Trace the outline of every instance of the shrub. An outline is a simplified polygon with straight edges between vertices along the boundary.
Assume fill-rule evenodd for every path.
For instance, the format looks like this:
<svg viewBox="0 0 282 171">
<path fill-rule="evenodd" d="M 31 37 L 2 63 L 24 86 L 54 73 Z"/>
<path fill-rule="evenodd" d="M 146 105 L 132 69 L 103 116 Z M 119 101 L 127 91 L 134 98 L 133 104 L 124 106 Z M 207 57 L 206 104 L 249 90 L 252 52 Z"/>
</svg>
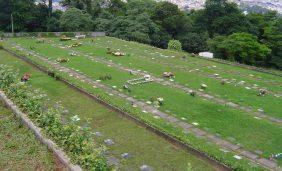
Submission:
<svg viewBox="0 0 282 171">
<path fill-rule="evenodd" d="M 73 116 L 68 124 L 63 124 L 61 117 L 65 108 L 58 104 L 56 107 L 45 109 L 47 108 L 43 105 L 47 102 L 44 101 L 46 94 L 42 94 L 39 90 L 35 90 L 29 85 L 16 80 L 16 76 L 15 71 L 11 68 L 5 65 L 0 65 L 0 87 L 13 102 L 17 104 L 21 110 L 28 114 L 28 115 L 42 129 L 46 135 L 50 137 L 70 155 L 75 163 L 80 165 L 86 170 L 107 170 L 107 166 L 105 158 L 102 156 L 105 150 L 103 146 L 101 147 L 94 143 L 92 135 L 88 126 L 80 127 L 77 122 L 80 120 L 77 116 Z"/>
<path fill-rule="evenodd" d="M 182 46 L 180 42 L 181 41 L 175 40 L 170 40 L 168 44 L 168 49 L 172 50 L 181 51 L 182 50 Z"/>
<path fill-rule="evenodd" d="M 3 47 L 3 43 L 0 42 L 0 49 L 1 49 L 5 48 Z"/>
</svg>

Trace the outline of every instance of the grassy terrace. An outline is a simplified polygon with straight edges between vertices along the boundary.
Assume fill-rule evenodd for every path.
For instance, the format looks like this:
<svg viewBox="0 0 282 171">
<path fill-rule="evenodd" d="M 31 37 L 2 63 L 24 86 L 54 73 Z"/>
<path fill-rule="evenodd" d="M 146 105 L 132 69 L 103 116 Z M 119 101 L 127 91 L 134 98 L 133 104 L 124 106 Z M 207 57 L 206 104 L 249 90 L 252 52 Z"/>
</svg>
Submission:
<svg viewBox="0 0 282 171">
<path fill-rule="evenodd" d="M 281 106 L 282 98 L 273 95 L 276 94 L 281 94 L 281 77 L 274 76 L 227 65 L 217 63 L 196 58 L 188 57 L 187 61 L 184 61 L 180 58 L 185 54 L 157 49 L 147 46 L 107 37 L 94 39 L 94 43 L 89 39 L 84 40 L 82 46 L 74 49 L 75 50 L 87 53 L 92 53 L 128 67 L 147 71 L 157 76 L 161 75 L 163 71 L 173 71 L 176 75 L 175 81 L 193 88 L 198 89 L 203 82 L 208 85 L 207 92 L 216 96 L 236 102 L 247 106 L 251 106 L 256 110 L 261 108 L 269 115 L 281 118 Z M 258 150 L 262 151 L 264 157 L 268 157 L 272 153 L 280 153 L 282 148 L 281 143 L 282 136 L 281 131 L 281 126 L 276 125 L 267 121 L 254 119 L 252 115 L 211 101 L 207 101 L 199 97 L 194 98 L 186 94 L 182 91 L 155 83 L 151 83 L 140 86 L 133 86 L 130 94 L 138 99 L 146 101 L 153 97 L 164 97 L 166 103 L 159 109 L 168 112 L 179 118 L 185 117 L 189 123 L 195 122 L 199 123 L 199 127 L 233 141 L 242 145 L 247 149 L 254 151 Z M 36 40 L 32 39 L 12 39 L 16 42 L 27 48 L 34 46 L 36 51 L 43 55 L 55 60 L 59 57 L 67 57 L 71 60 L 63 65 L 79 71 L 96 80 L 102 75 L 106 73 L 112 75 L 112 80 L 104 81 L 103 83 L 120 88 L 128 80 L 136 77 L 112 67 L 79 56 L 71 57 L 69 54 L 69 49 L 60 49 L 47 44 L 36 44 Z M 216 73 L 225 78 L 243 80 L 249 84 L 257 84 L 268 89 L 274 94 L 270 94 L 264 97 L 257 96 L 257 90 L 247 90 L 244 85 L 240 85 L 236 86 L 232 84 L 221 85 L 219 80 L 206 76 L 212 73 Z M 122 57 L 116 57 L 106 54 L 106 47 L 110 47 L 113 49 L 119 49 L 129 55 Z M 201 72 L 191 72 L 176 68 L 175 66 L 179 66 L 191 69 L 199 69 Z M 166 56 L 175 56 L 175 58 L 164 57 L 156 53 L 156 50 Z M 59 44 L 58 39 L 51 39 Z M 207 65 L 211 68 L 200 68 Z M 74 42 L 68 42 L 69 45 Z"/>
<path fill-rule="evenodd" d="M 280 77 L 248 70 L 237 67 L 222 64 L 197 58 L 188 57 L 186 61 L 182 61 L 181 57 L 187 54 L 156 49 L 148 46 L 130 42 L 127 42 L 113 38 L 106 37 L 95 39 L 94 43 L 90 43 L 90 38 L 83 41 L 83 46 L 75 48 L 74 50 L 99 56 L 125 66 L 146 71 L 156 76 L 160 76 L 164 71 L 171 71 L 176 74 L 175 82 L 185 85 L 194 89 L 199 89 L 201 84 L 204 83 L 208 85 L 208 89 L 206 92 L 220 98 L 226 99 L 244 106 L 250 106 L 255 111 L 262 109 L 267 114 L 281 119 L 280 105 L 282 102 L 282 81 Z M 38 50 L 44 50 L 47 48 L 45 44 L 36 44 L 36 40 L 17 39 L 16 42 L 21 43 L 27 47 L 32 46 L 38 46 Z M 110 47 L 112 49 L 118 49 L 129 54 L 123 57 L 115 57 L 106 53 L 106 47 Z M 260 88 L 268 89 L 270 92 L 269 96 L 261 97 L 257 96 L 258 90 L 253 88 L 255 83 Z M 221 80 L 220 78 L 211 78 L 211 76 L 217 73 L 223 79 L 227 79 L 231 82 L 233 78 L 237 80 L 233 83 L 222 85 L 220 84 Z M 65 53 L 61 53 L 56 50 L 53 54 L 57 57 L 61 55 L 64 56 L 70 56 Z M 239 84 L 240 81 L 245 81 L 245 84 Z M 61 43 L 56 39 L 52 39 L 57 43 Z M 245 89 L 250 86 L 251 90 Z M 74 42 L 69 42 L 65 44 L 70 44 Z M 50 54 L 49 50 L 46 54 Z M 43 45 L 42 49 L 39 48 Z M 170 56 L 176 56 L 173 58 Z M 200 69 L 197 71 L 194 69 Z"/>
<path fill-rule="evenodd" d="M 48 149 L 39 142 L 35 137 L 32 132 L 20 123 L 14 116 L 11 111 L 3 107 L 2 103 L 0 103 L 0 152 L 1 150 L 0 157 L 0 170 L 53 170 L 56 168 L 55 159 Z"/>
<path fill-rule="evenodd" d="M 188 58 L 185 62 L 180 58 L 188 54 L 166 51 L 152 48 L 148 46 L 135 43 L 131 43 L 112 38 L 105 37 L 103 38 L 95 39 L 94 43 L 90 43 L 90 40 L 83 40 L 84 45 L 75 49 L 76 50 L 87 53 L 92 53 L 97 56 L 105 57 L 110 60 L 116 63 L 120 63 L 125 66 L 146 71 L 154 75 L 159 76 L 164 72 L 171 71 L 176 75 L 175 81 L 195 89 L 198 89 L 203 82 L 208 85 L 207 93 L 247 106 L 251 106 L 255 111 L 258 109 L 262 109 L 269 115 L 277 117 L 281 117 L 281 112 L 279 107 L 282 102 L 282 98 L 275 97 L 274 94 L 282 94 L 282 82 L 281 78 L 267 74 L 260 73 L 240 68 L 208 61 L 201 59 L 188 57 Z M 220 85 L 221 79 L 210 78 L 209 76 L 214 74 L 218 74 L 223 78 L 230 79 L 228 80 L 236 79 L 237 84 L 241 81 L 245 81 L 247 85 L 242 85 L 234 86 L 234 84 L 227 84 L 223 86 Z M 258 91 L 253 89 L 248 90 L 244 87 L 248 86 L 251 87 L 256 83 L 259 87 L 264 88 L 273 92 L 273 94 L 263 98 L 257 96 Z M 120 49 L 122 51 L 127 53 L 128 55 L 124 57 L 116 57 L 106 54 L 106 47 L 109 47 L 114 50 Z M 194 69 L 200 69 L 196 71 L 188 72 Z M 176 56 L 173 58 L 170 56 Z"/>
<path fill-rule="evenodd" d="M 99 131 L 103 135 L 94 140 L 99 141 L 102 145 L 105 139 L 110 138 L 114 140 L 115 144 L 109 147 L 109 156 L 113 156 L 119 159 L 120 161 L 119 169 L 124 170 L 134 170 L 145 164 L 151 166 L 157 170 L 184 170 L 189 162 L 195 170 L 213 170 L 211 166 L 205 162 L 196 158 L 196 157 L 188 154 L 181 149 L 173 146 L 163 139 L 130 121 L 107 109 L 86 96 L 81 94 L 62 83 L 52 78 L 32 67 L 26 63 L 10 55 L 3 51 L 0 51 L 0 64 L 6 64 L 12 66 L 16 69 L 18 69 L 21 74 L 28 73 L 32 73 L 32 77 L 30 84 L 34 87 L 45 91 L 50 99 L 50 105 L 54 105 L 54 103 L 59 101 L 72 113 L 71 116 L 75 114 L 79 115 L 82 119 L 81 125 L 83 125 L 86 119 L 90 117 L 90 122 L 94 132 Z M 132 157 L 126 160 L 121 158 L 121 153 L 129 153 Z"/>
</svg>

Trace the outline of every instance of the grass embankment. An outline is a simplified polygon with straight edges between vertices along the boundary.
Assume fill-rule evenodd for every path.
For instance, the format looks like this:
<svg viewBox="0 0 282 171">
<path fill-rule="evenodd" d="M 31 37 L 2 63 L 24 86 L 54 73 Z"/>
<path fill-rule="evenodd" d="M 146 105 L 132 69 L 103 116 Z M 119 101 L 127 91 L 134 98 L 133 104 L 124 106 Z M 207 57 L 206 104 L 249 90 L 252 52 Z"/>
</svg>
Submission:
<svg viewBox="0 0 282 171">
<path fill-rule="evenodd" d="M 10 65 L 19 70 L 20 74 L 29 73 L 33 74 L 30 83 L 34 88 L 40 88 L 48 94 L 48 98 L 50 98 L 50 105 L 54 105 L 55 102 L 60 101 L 71 113 L 71 117 L 75 114 L 79 115 L 82 120 L 81 124 L 83 125 L 86 119 L 90 118 L 91 127 L 93 128 L 93 132 L 99 131 L 103 135 L 95 140 L 102 144 L 105 139 L 110 138 L 114 140 L 115 144 L 109 147 L 109 155 L 114 156 L 120 160 L 120 164 L 119 169 L 124 170 L 131 170 L 138 169 L 141 165 L 146 164 L 157 170 L 184 170 L 189 162 L 195 170 L 212 170 L 210 165 L 198 159 L 194 156 L 188 154 L 181 149 L 176 148 L 166 141 L 152 133 L 130 121 L 121 117 L 117 114 L 107 109 L 86 96 L 81 94 L 62 83 L 50 77 L 34 68 L 22 61 L 10 55 L 5 52 L 1 51 L 0 63 Z M 130 159 L 124 160 L 120 157 L 122 153 L 128 153 L 132 156 Z"/>
<path fill-rule="evenodd" d="M 13 115 L 11 111 L 3 107 L 2 103 L 0 103 L 0 170 L 55 170 L 56 166 L 55 162 L 55 158 L 50 151 L 37 140 L 33 133 L 29 130 Z"/>
<path fill-rule="evenodd" d="M 189 123 L 195 122 L 199 123 L 199 127 L 207 130 L 210 132 L 219 134 L 224 138 L 229 139 L 244 146 L 244 148 L 254 151 L 259 150 L 263 152 L 263 156 L 267 157 L 272 153 L 279 153 L 282 147 L 280 142 L 282 138 L 281 131 L 281 127 L 263 120 L 258 120 L 244 112 L 237 110 L 196 97 L 192 97 L 179 90 L 171 88 L 155 83 L 132 87 L 131 95 L 138 99 L 146 101 L 153 97 L 164 97 L 165 103 L 159 110 L 168 111 L 173 115 L 179 118 L 186 117 Z M 110 86 L 117 86 L 119 89 L 128 79 L 137 78 L 127 73 L 111 67 L 79 56 L 71 57 L 69 51 L 53 47 L 47 44 L 36 44 L 34 39 L 17 39 L 17 42 L 28 48 L 35 45 L 36 51 L 55 60 L 59 57 L 69 57 L 70 61 L 64 65 L 84 73 L 95 80 L 102 75 L 107 74 L 112 74 L 112 80 L 105 81 L 104 83 Z M 249 94 L 245 92 L 245 88 L 239 88 L 233 85 L 224 88 L 216 88 L 223 86 L 212 79 L 208 85 L 208 91 L 213 91 L 213 89 L 218 89 L 219 93 L 228 91 L 232 95 L 240 94 L 241 98 L 246 97 L 248 102 L 252 102 L 259 101 L 261 105 L 265 105 L 275 110 L 281 110 L 280 99 L 271 95 L 264 97 L 258 97 L 256 91 Z M 164 67 L 160 66 L 156 66 L 152 64 L 147 66 L 145 62 L 139 61 L 132 57 L 132 53 L 129 57 L 113 57 L 107 56 L 113 60 L 122 62 L 131 61 L 131 65 L 135 64 L 142 65 L 141 69 L 155 73 L 161 74 L 161 71 L 154 71 Z M 206 83 L 208 78 L 195 74 L 186 77 L 192 79 L 197 78 L 198 82 L 197 87 L 202 82 Z M 101 48 L 97 49 L 94 44 L 92 52 L 106 56 L 106 50 Z M 270 76 L 266 74 L 255 72 L 255 75 L 270 77 L 265 80 L 272 78 L 278 82 L 282 81 L 274 76 Z M 227 68 L 236 68 L 236 67 L 219 64 L 215 64 L 223 69 L 222 73 Z M 90 46 L 83 45 L 77 49 L 83 50 L 83 47 L 87 48 L 90 53 Z M 247 72 L 245 69 L 238 69 L 245 74 L 254 73 L 254 71 Z M 162 52 L 168 56 L 175 52 L 167 51 Z M 197 81 L 189 81 L 189 86 L 195 83 L 195 89 Z M 195 59 L 196 64 L 198 62 L 203 63 L 202 59 Z M 250 95 L 255 99 L 248 99 Z M 131 50 L 138 51 L 136 47 Z M 173 59 L 167 59 L 172 63 Z M 211 66 L 215 63 L 211 61 Z M 115 43 L 107 43 L 111 45 Z"/>
</svg>

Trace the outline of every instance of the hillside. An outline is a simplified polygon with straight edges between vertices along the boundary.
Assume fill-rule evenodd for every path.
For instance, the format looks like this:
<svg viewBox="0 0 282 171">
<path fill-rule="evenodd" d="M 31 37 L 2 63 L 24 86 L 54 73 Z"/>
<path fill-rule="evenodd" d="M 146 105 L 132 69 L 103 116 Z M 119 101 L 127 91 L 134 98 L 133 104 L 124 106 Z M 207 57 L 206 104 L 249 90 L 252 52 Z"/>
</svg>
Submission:
<svg viewBox="0 0 282 171">
<path fill-rule="evenodd" d="M 230 0 L 230 2 L 234 2 L 238 4 L 239 6 L 242 5 L 255 6 L 259 6 L 268 9 L 277 11 L 280 13 L 282 13 L 282 1 L 276 0 Z M 205 3 L 205 0 L 166 0 L 172 3 L 176 4 L 182 9 L 202 9 Z"/>
<path fill-rule="evenodd" d="M 281 166 L 281 159 L 268 160 L 270 155 L 281 153 L 281 115 L 282 91 L 281 87 L 282 81 L 279 71 L 274 75 L 236 66 L 196 57 L 187 53 L 160 49 L 146 45 L 108 37 L 98 37 L 63 42 L 56 38 L 39 39 L 35 38 L 19 38 L 9 39 L 5 46 L 16 53 L 24 56 L 41 66 L 45 66 L 55 71 L 56 77 L 67 79 L 73 84 L 98 97 L 141 121 L 176 138 L 198 150 L 233 168 L 246 170 L 264 167 L 274 169 Z M 140 152 L 134 151 L 139 148 L 135 146 L 124 151 L 134 155 L 133 159 L 128 159 L 126 163 L 135 168 L 141 165 L 139 158 Z M 120 135 L 108 130 L 107 134 L 115 140 L 119 139 L 117 146 L 125 139 L 130 142 L 142 134 L 130 134 L 120 139 Z M 80 108 L 87 109 L 87 106 L 68 105 L 72 108 L 76 108 L 81 118 L 90 117 L 95 121 L 97 117 L 91 113 L 95 110 L 79 112 Z M 164 167 L 165 163 L 153 160 L 145 156 L 146 160 L 145 164 L 151 166 L 159 168 Z M 111 120 L 102 123 L 111 126 L 119 120 Z M 189 161 L 195 170 L 202 169 L 194 166 L 195 161 Z M 120 128 L 127 127 L 126 122 L 130 125 L 130 121 L 125 121 Z M 73 101 L 81 102 L 79 97 Z M 126 167 L 126 165 L 120 166 L 118 161 L 117 167 Z M 152 143 L 148 148 L 148 153 L 152 147 Z M 116 147 L 111 145 L 105 144 L 111 148 Z M 121 151 L 112 154 L 120 155 Z M 134 132 L 134 128 L 127 128 Z M 139 139 L 141 144 L 144 139 Z M 182 162 L 178 167 L 183 167 Z M 162 147 L 161 154 L 165 148 Z"/>
</svg>

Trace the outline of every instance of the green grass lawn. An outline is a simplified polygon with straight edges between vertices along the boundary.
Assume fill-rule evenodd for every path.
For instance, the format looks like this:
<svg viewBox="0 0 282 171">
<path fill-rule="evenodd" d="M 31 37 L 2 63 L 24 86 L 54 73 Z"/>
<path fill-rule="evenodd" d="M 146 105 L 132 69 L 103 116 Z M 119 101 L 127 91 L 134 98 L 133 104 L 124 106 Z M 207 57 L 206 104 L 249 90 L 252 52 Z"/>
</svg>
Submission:
<svg viewBox="0 0 282 171">
<path fill-rule="evenodd" d="M 199 127 L 207 130 L 212 133 L 216 133 L 227 139 L 235 139 L 235 143 L 239 143 L 247 149 L 254 151 L 258 150 L 263 151 L 263 155 L 267 157 L 272 153 L 279 153 L 282 148 L 281 144 L 282 134 L 281 126 L 276 125 L 267 121 L 254 119 L 252 115 L 238 110 L 205 100 L 199 97 L 192 97 L 179 90 L 155 83 L 145 84 L 146 85 L 132 87 L 131 95 L 138 99 L 146 101 L 153 97 L 164 97 L 165 101 L 164 105 L 159 109 L 163 111 L 170 111 L 171 114 L 179 118 L 185 117 L 189 123 L 195 122 L 199 122 Z M 281 86 L 270 85 L 270 81 L 274 81 L 279 84 L 282 82 L 280 77 L 248 70 L 231 66 L 225 65 L 190 57 L 187 61 L 192 61 L 193 64 L 181 61 L 181 53 L 156 49 L 135 43 L 131 43 L 112 38 L 104 37 L 93 40 L 95 44 L 91 45 L 88 39 L 84 40 L 84 44 L 75 50 L 91 53 L 105 57 L 123 65 L 133 67 L 137 69 L 145 70 L 155 75 L 159 75 L 170 68 L 161 64 L 163 61 L 177 65 L 181 65 L 185 67 L 195 67 L 205 65 L 216 65 L 220 70 L 222 74 L 224 73 L 232 77 L 237 74 L 227 74 L 229 70 L 245 75 L 242 79 L 253 83 L 255 79 L 248 75 L 252 74 L 263 80 L 256 84 L 268 86 L 270 90 L 277 92 L 281 92 Z M 186 83 L 190 86 L 198 89 L 201 83 L 206 83 L 208 86 L 208 92 L 222 98 L 226 98 L 236 102 L 240 101 L 244 105 L 251 105 L 256 108 L 262 108 L 270 115 L 281 118 L 281 99 L 271 95 L 263 97 L 258 97 L 256 91 L 252 90 L 247 90 L 243 87 L 228 85 L 220 86 L 220 82 L 211 78 L 205 77 L 200 74 L 179 71 L 175 68 L 176 80 L 182 84 Z M 104 81 L 103 83 L 120 88 L 127 80 L 135 77 L 126 72 L 117 69 L 98 62 L 92 61 L 86 58 L 78 56 L 71 57 L 68 50 L 60 49 L 47 44 L 36 44 L 34 39 L 12 39 L 24 47 L 35 46 L 36 51 L 54 60 L 60 57 L 67 57 L 71 60 L 64 65 L 84 73 L 96 81 L 102 74 L 112 74 L 112 80 Z M 131 55 L 123 57 L 114 57 L 106 54 L 106 45 L 116 49 L 123 49 L 125 44 L 129 45 L 123 51 Z M 151 63 L 148 58 L 151 58 L 150 53 L 145 53 L 146 48 L 150 51 L 159 51 L 167 56 L 175 55 L 175 58 L 168 58 L 158 57 L 159 64 Z M 139 59 L 137 54 L 144 54 Z M 211 69 L 203 72 L 211 72 Z"/>
<path fill-rule="evenodd" d="M 274 92 L 277 94 L 282 94 L 282 82 L 281 77 L 273 76 L 266 74 L 255 72 L 240 68 L 221 64 L 191 57 L 186 61 L 181 60 L 182 53 L 173 52 L 155 49 L 144 51 L 149 48 L 143 48 L 138 44 L 134 43 L 122 42 L 120 40 L 113 38 L 103 37 L 95 40 L 96 44 L 89 43 L 89 39 L 83 40 L 84 45 L 74 49 L 86 53 L 92 53 L 95 55 L 104 57 L 116 63 L 120 63 L 125 66 L 146 71 L 154 75 L 159 76 L 164 72 L 171 71 L 176 75 L 175 81 L 181 84 L 186 85 L 197 90 L 202 83 L 208 84 L 208 88 L 207 92 L 213 95 L 247 106 L 251 106 L 255 111 L 258 109 L 263 109 L 267 114 L 281 118 L 280 110 L 281 110 L 280 104 L 282 103 L 282 98 L 278 98 L 272 95 L 263 98 L 257 96 L 257 90 L 248 90 L 244 87 L 248 85 L 234 86 L 234 84 L 227 84 L 223 86 L 220 85 L 221 79 L 216 80 L 207 76 L 208 75 L 219 74 L 222 78 L 235 79 L 238 81 L 244 81 L 250 85 L 256 84 L 260 87 Z M 110 47 L 112 49 L 119 49 L 122 51 L 127 53 L 129 55 L 122 57 L 117 57 L 106 54 L 106 47 Z M 165 58 L 158 55 L 161 53 L 165 56 L 175 56 L 175 58 Z M 176 66 L 183 67 L 189 70 L 182 71 L 183 69 L 176 68 Z M 189 72 L 190 69 L 199 69 L 199 71 Z M 271 85 L 269 84 L 275 80 L 276 85 Z M 122 44 L 127 44 L 127 47 L 122 46 Z M 204 67 L 203 69 L 202 66 L 210 66 L 210 68 Z M 160 53 L 152 53 L 156 51 Z M 253 78 L 249 76 L 253 74 Z M 109 40 L 112 43 L 108 43 Z"/>
<path fill-rule="evenodd" d="M 49 105 L 53 105 L 54 103 L 59 101 L 71 112 L 70 116 L 77 114 L 82 118 L 81 124 L 83 125 L 86 119 L 90 118 L 91 127 L 93 128 L 93 132 L 99 131 L 103 135 L 95 140 L 103 144 L 103 141 L 108 138 L 111 138 L 117 143 L 109 147 L 109 155 L 112 155 L 120 159 L 120 163 L 119 170 L 138 170 L 139 167 L 144 164 L 151 166 L 157 170 L 184 170 L 189 162 L 195 170 L 213 170 L 211 166 L 205 162 L 196 158 L 196 157 L 188 154 L 183 150 L 173 146 L 168 142 L 143 128 L 111 111 L 107 109 L 93 100 L 68 87 L 68 86 L 60 82 L 33 68 L 22 61 L 0 50 L 0 64 L 5 64 L 13 66 L 16 69 L 22 74 L 31 72 L 32 76 L 30 83 L 33 87 L 38 88 L 46 92 L 50 101 Z M 121 153 L 128 153 L 132 155 L 132 158 L 125 160 L 121 158 Z"/>
<path fill-rule="evenodd" d="M 11 111 L 3 107 L 2 103 L 0 103 L 0 170 L 55 170 L 56 166 L 55 163 L 55 159 L 51 152 L 37 140 L 33 133 L 29 130 L 13 115 Z"/>
</svg>

